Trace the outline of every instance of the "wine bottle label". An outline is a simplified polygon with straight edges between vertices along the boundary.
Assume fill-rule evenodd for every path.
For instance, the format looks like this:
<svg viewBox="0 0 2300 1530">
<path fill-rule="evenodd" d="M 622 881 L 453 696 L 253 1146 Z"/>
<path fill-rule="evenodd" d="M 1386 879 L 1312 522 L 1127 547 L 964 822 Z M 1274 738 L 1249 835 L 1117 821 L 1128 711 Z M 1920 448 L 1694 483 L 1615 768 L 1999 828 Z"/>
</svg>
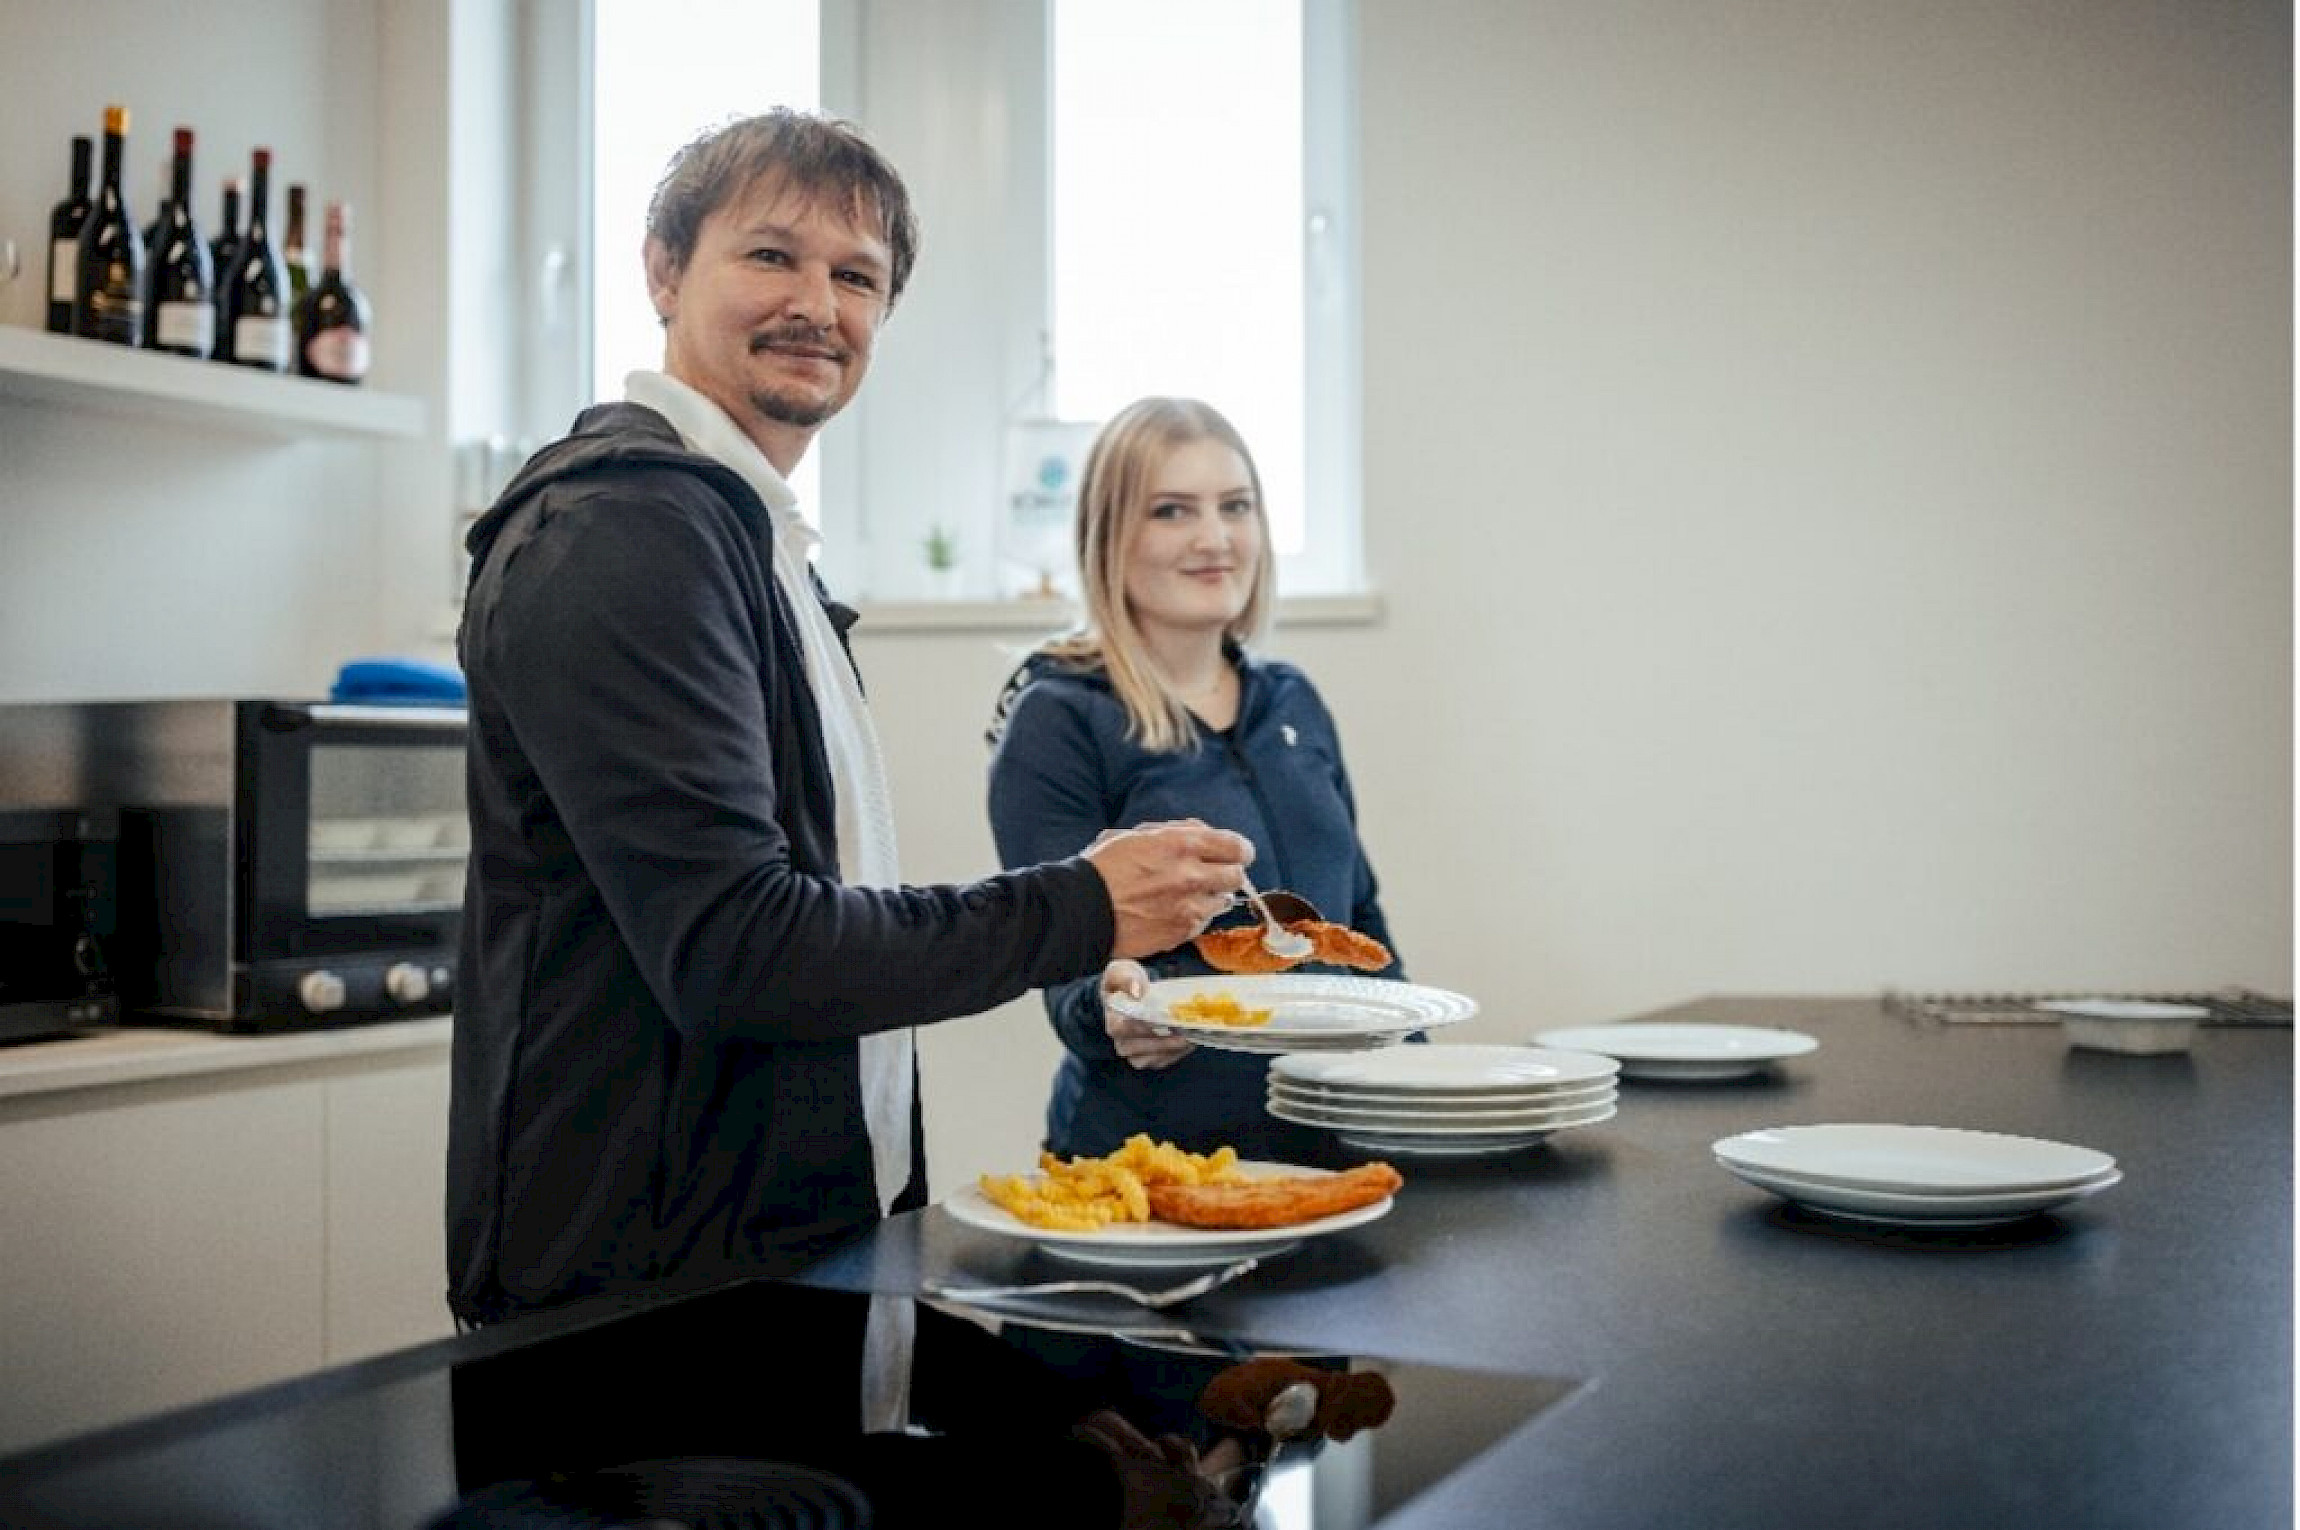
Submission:
<svg viewBox="0 0 2300 1530">
<path fill-rule="evenodd" d="M 190 350 L 203 355 L 212 353 L 214 342 L 215 312 L 213 305 L 205 300 L 173 300 L 162 302 L 158 307 L 156 332 L 158 345 L 165 348 Z"/>
<path fill-rule="evenodd" d="M 343 381 L 357 381 L 365 376 L 370 364 L 370 348 L 367 336 L 361 331 L 344 326 L 316 332 L 305 344 L 305 359 L 312 370 L 322 376 Z"/>
<path fill-rule="evenodd" d="M 60 238 L 53 241 L 50 264 L 50 301 L 69 304 L 73 300 L 76 280 L 78 240 L 76 235 L 68 238 Z"/>
<path fill-rule="evenodd" d="M 236 321 L 233 333 L 234 359 L 243 364 L 267 366 L 275 370 L 286 370 L 292 354 L 292 339 L 288 322 L 278 317 L 243 316 Z"/>
</svg>

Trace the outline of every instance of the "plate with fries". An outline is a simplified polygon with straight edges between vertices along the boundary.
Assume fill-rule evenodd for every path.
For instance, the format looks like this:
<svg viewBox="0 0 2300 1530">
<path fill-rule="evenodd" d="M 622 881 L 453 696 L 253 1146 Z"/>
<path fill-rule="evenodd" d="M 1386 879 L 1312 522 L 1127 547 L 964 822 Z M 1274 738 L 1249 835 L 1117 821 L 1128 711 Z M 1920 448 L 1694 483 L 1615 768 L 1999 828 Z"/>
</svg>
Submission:
<svg viewBox="0 0 2300 1530">
<path fill-rule="evenodd" d="M 1338 974 L 1284 973 L 1276 974 L 1215 974 L 1152 981 L 1141 1000 L 1115 993 L 1107 999 L 1110 1010 L 1148 1024 L 1163 1034 L 1183 1036 L 1199 1046 L 1259 1054 L 1305 1051 L 1360 1051 L 1404 1041 L 1409 1036 L 1466 1020 L 1478 1012 L 1476 1002 L 1458 993 L 1411 983 Z"/>
<path fill-rule="evenodd" d="M 1229 1147 L 1202 1156 L 1138 1136 L 1108 1156 L 1065 1159 L 1042 1153 L 1038 1172 L 1026 1175 L 985 1175 L 938 1203 L 956 1222 L 981 1231 L 1030 1241 L 1049 1256 L 1078 1264 L 1134 1269 L 1198 1267 L 1280 1255 L 1308 1240 L 1374 1221 L 1390 1211 L 1391 1196 L 1327 1216 L 1282 1225 L 1247 1229 L 1209 1229 L 1155 1220 L 1147 1209 L 1147 1186 L 1152 1183 L 1227 1184 L 1281 1176 L 1322 1176 L 1326 1170 L 1239 1159 Z"/>
</svg>

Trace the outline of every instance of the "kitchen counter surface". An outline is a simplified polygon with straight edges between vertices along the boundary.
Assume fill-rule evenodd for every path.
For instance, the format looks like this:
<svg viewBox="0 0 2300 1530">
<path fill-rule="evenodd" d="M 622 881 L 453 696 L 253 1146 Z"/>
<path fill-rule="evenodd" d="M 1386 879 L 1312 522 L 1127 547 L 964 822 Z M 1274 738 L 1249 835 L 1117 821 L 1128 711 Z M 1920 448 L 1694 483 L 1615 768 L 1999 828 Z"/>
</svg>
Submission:
<svg viewBox="0 0 2300 1530">
<path fill-rule="evenodd" d="M 1273 1257 L 1243 1280 L 1153 1318 L 1101 1308 L 1085 1329 L 1186 1329 L 1221 1362 L 1243 1351 L 1342 1357 L 1400 1377 L 1396 1416 L 1364 1437 L 1377 1464 L 1418 1436 L 1438 1468 L 1369 1503 L 1367 1456 L 1337 1449 L 1308 1464 L 1310 1516 L 1269 1521 L 1276 1530 L 1595 1530 L 1696 1524 L 1706 1530 L 1924 1530 L 2016 1524 L 2026 1530 L 2219 1530 L 2293 1523 L 2292 1032 L 2286 1027 L 2207 1027 L 2187 1056 L 2131 1057 L 2069 1050 L 2055 1026 L 1943 1024 L 1852 999 L 1732 999 L 1689 1004 L 1651 1017 L 1797 1027 L 1821 1043 L 1771 1076 L 1712 1084 L 1623 1082 L 1620 1115 L 1501 1158 L 1400 1160 L 1408 1180 L 1388 1215 Z M 619 1364 L 570 1339 L 573 1314 L 546 1314 L 58 1445 L 0 1465 L 0 1522 L 93 1528 L 130 1518 L 149 1527 L 338 1525 L 417 1530 L 461 1489 L 566 1456 L 571 1432 L 616 1426 L 591 1454 L 725 1452 L 727 1403 L 782 1413 L 741 1438 L 779 1440 L 825 1411 L 792 1356 L 852 1315 L 798 1301 L 918 1296 L 935 1279 L 1040 1279 L 1082 1272 L 932 1207 L 891 1221 L 794 1282 L 749 1282 L 651 1316 L 610 1316 L 595 1332 Z M 1919 1233 L 1830 1221 L 1790 1209 L 1718 1168 L 1710 1144 L 1754 1127 L 1830 1121 L 1916 1122 L 2051 1138 L 2113 1153 L 2124 1182 L 2056 1213 L 1979 1231 Z M 1041 1358 L 1068 1345 L 1112 1346 L 1135 1366 L 1173 1365 L 1174 1338 L 1114 1340 L 1040 1321 L 1002 1334 Z M 1000 1407 L 961 1398 L 961 1411 L 1004 1428 Z M 925 1305 L 921 1336 L 952 1310 Z M 512 1354 L 529 1358 L 479 1387 Z"/>
<path fill-rule="evenodd" d="M 0 1047 L 0 1100 L 47 1095 L 98 1087 L 445 1048 L 451 1036 L 452 1017 L 443 1015 L 283 1034 L 237 1035 L 196 1028 L 129 1025 Z"/>
<path fill-rule="evenodd" d="M 2189 1055 L 2139 1057 L 2070 1050 L 2055 1025 L 1964 1025 L 1902 1016 L 1871 1000 L 1737 999 L 1690 1004 L 1648 1018 L 1788 1026 L 1814 1034 L 1821 1047 L 1771 1076 L 1719 1084 L 1623 1081 L 1619 1116 L 1503 1158 L 1397 1160 L 1408 1181 L 1388 1217 L 1309 1244 L 1173 1314 L 1199 1332 L 1577 1380 L 1581 1389 L 1382 1524 L 1383 1530 L 1700 1525 L 1706 1530 L 2013 1525 L 2090 1530 L 2289 1525 L 2293 1522 L 2292 1037 L 2288 1027 L 2206 1027 Z M 1905 1232 L 1827 1220 L 1788 1208 L 1714 1164 L 1711 1143 L 1745 1129 L 1831 1121 L 1899 1122 L 1972 1128 L 2084 1144 L 2117 1157 L 2124 1182 L 2054 1214 L 1974 1232 Z M 1044 1279 L 1080 1271 L 931 1209 L 893 1221 L 807 1278 L 844 1288 L 915 1292 L 931 1278 Z"/>
</svg>

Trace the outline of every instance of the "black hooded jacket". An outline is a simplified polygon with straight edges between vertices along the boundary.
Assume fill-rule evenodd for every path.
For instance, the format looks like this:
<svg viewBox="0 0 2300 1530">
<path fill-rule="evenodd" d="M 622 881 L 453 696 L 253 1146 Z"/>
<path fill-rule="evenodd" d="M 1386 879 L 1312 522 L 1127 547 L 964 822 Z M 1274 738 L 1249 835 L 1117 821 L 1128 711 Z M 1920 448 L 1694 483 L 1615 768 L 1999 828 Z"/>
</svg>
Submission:
<svg viewBox="0 0 2300 1530">
<path fill-rule="evenodd" d="M 839 882 L 832 783 L 792 613 L 771 570 L 765 506 L 735 472 L 686 448 L 667 420 L 637 405 L 594 407 L 530 462 L 470 533 L 473 568 L 458 648 L 470 691 L 469 807 L 473 838 L 454 1032 L 447 1203 L 450 1308 L 472 1322 L 601 1293 L 684 1290 L 796 1267 L 877 1218 L 856 1040 L 877 1031 L 981 1012 L 1041 985 L 1094 971 L 1109 957 L 1115 924 L 1101 876 L 1077 858 L 950 888 L 853 889 Z M 915 1149 L 906 1205 L 924 1200 L 923 1149 Z"/>
</svg>

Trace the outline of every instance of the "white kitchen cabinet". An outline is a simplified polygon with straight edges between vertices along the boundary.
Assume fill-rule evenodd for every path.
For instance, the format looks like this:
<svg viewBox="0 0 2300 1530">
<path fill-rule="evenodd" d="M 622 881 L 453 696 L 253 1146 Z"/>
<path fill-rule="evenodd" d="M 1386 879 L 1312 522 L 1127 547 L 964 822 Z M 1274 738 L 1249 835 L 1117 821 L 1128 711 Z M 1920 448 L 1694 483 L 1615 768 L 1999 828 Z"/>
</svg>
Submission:
<svg viewBox="0 0 2300 1530">
<path fill-rule="evenodd" d="M 445 1335 L 443 1206 L 448 1020 L 432 1019 L 275 1038 L 138 1030 L 0 1048 L 0 1303 L 12 1317 L 0 1329 L 0 1452 Z"/>
</svg>

